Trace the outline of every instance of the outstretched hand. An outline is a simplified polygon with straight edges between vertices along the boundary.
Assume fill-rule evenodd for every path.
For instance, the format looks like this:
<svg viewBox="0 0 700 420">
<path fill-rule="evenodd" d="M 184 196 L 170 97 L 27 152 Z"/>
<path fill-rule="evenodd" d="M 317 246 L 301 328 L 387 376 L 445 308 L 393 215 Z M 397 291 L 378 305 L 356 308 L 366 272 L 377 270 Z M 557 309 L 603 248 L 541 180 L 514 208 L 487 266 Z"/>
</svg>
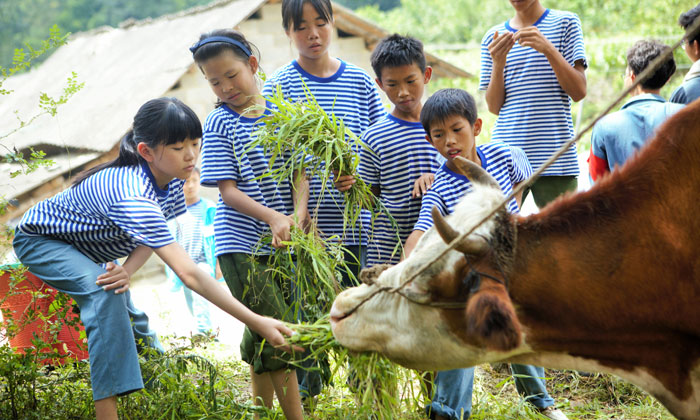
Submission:
<svg viewBox="0 0 700 420">
<path fill-rule="evenodd" d="M 130 286 L 130 277 L 126 269 L 120 265 L 116 264 L 112 262 L 108 262 L 105 268 L 107 272 L 97 277 L 96 282 L 97 285 L 102 287 L 104 291 L 115 290 L 115 294 L 120 294 L 126 292 Z"/>
<path fill-rule="evenodd" d="M 303 352 L 304 348 L 294 345 L 289 345 L 286 341 L 285 336 L 289 337 L 293 335 L 294 331 L 287 326 L 281 321 L 271 318 L 259 316 L 259 320 L 255 326 L 249 326 L 274 347 L 287 352 Z"/>
</svg>

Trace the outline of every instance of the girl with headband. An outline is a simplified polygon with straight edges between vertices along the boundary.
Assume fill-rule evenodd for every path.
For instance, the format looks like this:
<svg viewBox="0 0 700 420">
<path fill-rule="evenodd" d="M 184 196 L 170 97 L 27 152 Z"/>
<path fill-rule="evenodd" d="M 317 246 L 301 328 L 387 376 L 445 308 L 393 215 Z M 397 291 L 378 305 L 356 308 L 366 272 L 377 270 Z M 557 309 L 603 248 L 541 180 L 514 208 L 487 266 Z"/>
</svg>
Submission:
<svg viewBox="0 0 700 420">
<path fill-rule="evenodd" d="M 233 295 L 258 314 L 294 322 L 294 315 L 291 309 L 291 285 L 277 282 L 267 269 L 268 256 L 273 251 L 270 246 L 257 246 L 263 236 L 272 233 L 272 247 L 282 247 L 290 238 L 290 228 L 294 224 L 291 186 L 260 175 L 275 169 L 261 146 L 250 150 L 249 145 L 264 115 L 268 113 L 271 106 L 260 94 L 257 83 L 258 58 L 254 55 L 252 46 L 241 33 L 230 29 L 219 29 L 203 35 L 191 49 L 193 57 L 218 99 L 217 107 L 207 117 L 204 128 L 201 185 L 209 187 L 218 187 L 220 194 L 214 223 L 216 252 L 222 274 Z M 246 328 L 241 343 L 241 358 L 250 365 L 254 402 L 271 408 L 275 393 L 287 420 L 303 418 L 296 374 L 282 353 L 253 330 Z"/>
</svg>

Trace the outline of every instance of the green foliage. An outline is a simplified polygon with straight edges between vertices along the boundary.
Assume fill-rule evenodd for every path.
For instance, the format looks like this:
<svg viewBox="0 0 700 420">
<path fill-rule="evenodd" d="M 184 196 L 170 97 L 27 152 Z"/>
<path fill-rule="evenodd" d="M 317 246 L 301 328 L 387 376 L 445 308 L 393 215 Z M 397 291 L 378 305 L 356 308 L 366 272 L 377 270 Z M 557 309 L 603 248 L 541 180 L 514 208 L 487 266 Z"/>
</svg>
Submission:
<svg viewBox="0 0 700 420">
<path fill-rule="evenodd" d="M 357 13 L 376 22 L 387 30 L 412 35 L 429 44 L 464 43 L 479 43 L 489 28 L 512 17 L 515 11 L 507 1 L 484 2 L 476 0 L 455 0 L 448 2 L 436 0 L 401 0 L 401 7 L 385 11 L 373 5 L 358 9 Z M 574 12 L 580 17 L 586 39 L 591 37 L 603 39 L 622 35 L 635 34 L 640 37 L 659 37 L 680 34 L 680 29 L 676 23 L 679 15 L 697 4 L 696 0 L 650 0 L 642 4 L 633 2 L 600 0 L 561 0 L 557 2 L 540 0 L 545 7 Z"/>
<path fill-rule="evenodd" d="M 353 175 L 356 183 L 349 190 L 344 192 L 345 202 L 343 213 L 343 231 L 347 231 L 347 226 L 357 226 L 362 209 L 369 209 L 375 216 L 383 211 L 388 214 L 365 182 L 356 175 L 360 157 L 353 149 L 353 144 L 366 148 L 355 133 L 345 126 L 343 121 L 332 114 L 328 114 L 317 102 L 310 90 L 304 85 L 305 101 L 294 102 L 285 98 L 279 86 L 274 94 L 266 99 L 274 105 L 269 115 L 263 117 L 264 124 L 256 133 L 255 139 L 248 145 L 248 150 L 261 147 L 271 156 L 270 167 L 278 167 L 263 176 L 271 176 L 279 182 L 288 182 L 296 177 L 298 173 L 305 173 L 308 178 L 318 178 L 322 186 L 319 195 L 329 194 L 328 186 L 337 175 Z M 318 199 L 319 206 L 323 200 Z"/>
<path fill-rule="evenodd" d="M 352 9 L 356 9 L 362 7 L 368 6 L 372 6 L 376 5 L 380 10 L 388 10 L 400 6 L 400 0 L 340 0 L 336 2 Z"/>
<path fill-rule="evenodd" d="M 166 14 L 173 13 L 194 6 L 209 4 L 211 0 L 168 0 L 152 1 L 130 0 L 1 0 L 0 5 L 0 66 L 6 66 L 10 64 L 5 57 L 10 57 L 13 49 L 19 48 L 27 43 L 35 43 L 45 38 L 44 30 L 46 22 L 55 22 L 62 31 L 69 32 L 83 31 L 107 25 L 116 27 L 119 23 L 129 18 L 138 19 L 153 18 Z"/>
</svg>

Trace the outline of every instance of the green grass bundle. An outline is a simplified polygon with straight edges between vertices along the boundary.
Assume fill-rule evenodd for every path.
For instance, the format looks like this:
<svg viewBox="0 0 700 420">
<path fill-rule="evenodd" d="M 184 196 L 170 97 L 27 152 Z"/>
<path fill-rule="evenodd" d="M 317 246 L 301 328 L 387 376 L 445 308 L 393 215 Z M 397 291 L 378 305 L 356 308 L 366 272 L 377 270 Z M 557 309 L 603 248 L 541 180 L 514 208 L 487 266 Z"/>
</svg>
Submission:
<svg viewBox="0 0 700 420">
<path fill-rule="evenodd" d="M 304 84 L 305 101 L 295 102 L 285 99 L 279 86 L 273 95 L 266 98 L 273 106 L 269 115 L 262 118 L 264 124 L 256 133 L 255 140 L 249 145 L 251 149 L 260 146 L 271 156 L 270 167 L 275 169 L 270 171 L 266 176 L 272 176 L 280 182 L 286 182 L 303 171 L 310 177 L 318 177 L 323 184 L 321 195 L 331 194 L 333 174 L 354 176 L 355 180 L 354 186 L 344 193 L 346 204 L 344 210 L 344 231 L 348 225 L 355 226 L 360 218 L 360 212 L 362 208 L 372 211 L 373 215 L 383 211 L 383 207 L 370 188 L 357 174 L 359 157 L 352 145 L 359 147 L 366 147 L 356 135 L 344 125 L 342 119 L 327 113 L 318 103 L 308 88 Z M 274 165 L 279 160 L 283 160 L 281 165 Z"/>
<path fill-rule="evenodd" d="M 308 233 L 297 227 L 292 227 L 290 241 L 285 242 L 286 248 L 275 249 L 269 258 L 267 270 L 271 270 L 273 275 L 281 283 L 294 285 L 294 305 L 295 319 L 301 314 L 307 319 L 312 321 L 319 319 L 328 313 L 334 299 L 341 289 L 341 270 L 349 272 L 352 278 L 352 272 L 346 264 L 344 253 L 346 249 L 333 237 L 324 240 L 312 229 Z M 261 241 L 261 245 L 272 241 L 268 235 Z"/>
<path fill-rule="evenodd" d="M 367 418 L 393 419 L 398 418 L 402 412 L 416 411 L 421 400 L 422 392 L 416 384 L 422 383 L 417 380 L 418 372 L 402 368 L 378 353 L 372 352 L 352 352 L 340 345 L 334 338 L 327 316 L 311 324 L 288 324 L 296 333 L 288 338 L 288 342 L 305 348 L 306 352 L 302 354 L 295 354 L 292 363 L 301 367 L 304 361 L 317 359 L 326 355 L 330 358 L 333 378 L 343 378 L 353 394 L 357 405 L 356 413 L 360 419 L 363 413 L 367 414 Z"/>
</svg>

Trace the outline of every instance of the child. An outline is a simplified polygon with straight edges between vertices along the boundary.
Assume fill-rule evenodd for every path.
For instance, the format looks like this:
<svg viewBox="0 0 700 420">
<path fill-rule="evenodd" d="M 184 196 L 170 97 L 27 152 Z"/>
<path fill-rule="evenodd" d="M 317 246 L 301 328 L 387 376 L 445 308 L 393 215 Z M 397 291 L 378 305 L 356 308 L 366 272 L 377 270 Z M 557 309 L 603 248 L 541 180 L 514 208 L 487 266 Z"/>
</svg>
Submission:
<svg viewBox="0 0 700 420">
<path fill-rule="evenodd" d="M 284 30 L 298 51 L 298 58 L 275 72 L 265 83 L 263 95 L 271 95 L 278 85 L 286 98 L 296 101 L 305 101 L 304 85 L 308 87 L 320 106 L 329 114 L 333 114 L 344 122 L 346 127 L 359 137 L 372 124 L 384 116 L 385 112 L 378 92 L 371 78 L 360 68 L 330 55 L 329 50 L 333 27 L 333 12 L 330 0 L 282 0 L 282 17 Z M 343 240 L 345 246 L 351 255 L 346 255 L 345 260 L 354 274 L 343 272 L 343 286 L 352 285 L 351 277 L 358 278 L 365 259 L 365 251 L 361 245 L 366 245 L 368 239 L 352 228 L 343 233 L 343 219 L 344 197 L 330 181 L 321 194 L 323 187 L 317 178 L 311 178 L 308 204 L 311 208 L 318 228 L 326 238 L 336 235 Z M 314 396 L 321 392 L 320 378 L 313 371 L 308 375 L 300 370 L 300 390 L 307 396 Z M 302 213 L 303 208 L 296 208 L 303 219 L 300 223 L 305 225 L 310 216 Z M 369 226 L 369 214 L 363 211 L 362 226 Z"/>
<path fill-rule="evenodd" d="M 574 136 L 569 97 L 578 102 L 586 96 L 586 62 L 581 25 L 578 17 L 573 13 L 547 9 L 541 5 L 539 0 L 510 0 L 516 15 L 510 20 L 493 27 L 484 36 L 481 46 L 481 65 L 479 89 L 486 91 L 486 102 L 490 111 L 498 116 L 492 135 L 492 139 L 522 148 L 526 154 L 532 167 L 537 169 L 566 142 Z M 524 197 L 531 191 L 536 205 L 541 208 L 559 195 L 567 191 L 575 191 L 577 187 L 578 166 L 576 148 L 573 144 L 569 150 L 543 173 L 525 192 Z"/>
<path fill-rule="evenodd" d="M 670 102 L 676 103 L 687 104 L 700 97 L 700 32 L 694 38 L 685 40 L 684 48 L 687 55 L 693 63 L 690 69 L 684 78 L 682 85 L 677 88 L 671 95 Z M 700 17 L 700 4 L 680 15 L 678 22 L 686 31 Z"/>
<path fill-rule="evenodd" d="M 212 202 L 199 196 L 200 171 L 195 167 L 192 173 L 185 183 L 183 189 L 187 211 L 182 215 L 168 222 L 170 230 L 177 242 L 181 245 L 196 264 L 204 271 L 216 278 L 220 278 L 214 254 L 214 238 L 213 225 L 216 208 Z M 209 307 L 207 301 L 195 294 L 183 284 L 173 271 L 166 266 L 166 275 L 173 284 L 173 291 L 176 292 L 182 289 L 184 294 L 189 313 L 195 318 L 197 334 L 205 336 L 209 336 L 212 332 Z"/>
<path fill-rule="evenodd" d="M 290 335 L 291 331 L 281 322 L 255 314 L 229 295 L 222 294 L 215 280 L 199 269 L 168 231 L 166 219 L 172 219 L 186 210 L 182 191 L 184 180 L 190 176 L 198 156 L 202 131 L 199 120 L 192 110 L 174 97 L 150 100 L 137 111 L 132 128 L 121 141 L 119 155 L 115 160 L 82 173 L 70 188 L 37 204 L 25 213 L 17 228 L 13 246 L 18 258 L 32 272 L 53 288 L 71 296 L 80 307 L 80 316 L 87 333 L 93 395 L 97 419 L 117 419 L 117 397 L 143 388 L 134 335 L 155 337 L 148 329 L 147 317 L 133 308 L 128 290 L 130 277 L 154 251 L 190 288 L 279 346 L 285 343 L 282 334 Z M 126 256 L 127 260 L 121 267 L 110 261 Z"/>
<path fill-rule="evenodd" d="M 361 139 L 369 148 L 360 150 L 359 175 L 369 184 L 396 221 L 398 231 L 392 227 L 387 217 L 382 216 L 373 221 L 373 230 L 367 252 L 367 266 L 383 263 L 398 264 L 402 255 L 400 247 L 414 228 L 420 209 L 420 185 L 414 188 L 415 182 L 425 173 L 435 174 L 439 166 L 437 150 L 425 140 L 426 134 L 420 122 L 421 102 L 425 86 L 429 82 L 432 70 L 426 63 L 422 43 L 414 38 L 393 35 L 382 40 L 375 48 L 371 57 L 371 63 L 377 77 L 376 82 L 394 105 L 392 112 L 366 130 Z"/>
<path fill-rule="evenodd" d="M 653 74 L 629 92 L 632 97 L 622 107 L 619 111 L 607 115 L 594 126 L 591 137 L 591 146 L 589 160 L 589 173 L 593 181 L 622 164 L 639 150 L 653 135 L 657 127 L 673 114 L 681 109 L 685 105 L 667 102 L 660 94 L 661 89 L 675 72 L 676 67 L 672 54 Z M 640 74 L 658 57 L 671 48 L 659 42 L 651 40 L 642 40 L 635 43 L 629 50 L 627 56 L 627 66 L 624 79 L 625 89 L 629 88 Z"/>
<path fill-rule="evenodd" d="M 471 187 L 469 180 L 455 171 L 453 160 L 458 155 L 480 165 L 495 178 L 506 196 L 521 182 L 525 181 L 533 172 L 522 150 L 497 141 L 476 147 L 475 137 L 480 133 L 482 122 L 477 116 L 474 98 L 465 91 L 457 89 L 442 89 L 430 97 L 421 111 L 421 122 L 425 130 L 427 139 L 447 161 L 436 173 L 431 189 L 423 197 L 419 218 L 405 245 L 405 252 L 408 256 L 420 238 L 434 223 L 430 212 L 434 206 L 444 215 L 451 213 L 454 207 Z M 438 372 L 435 381 L 434 401 L 425 410 L 436 419 L 469 417 L 471 410 L 471 400 L 474 368 Z M 560 411 L 553 408 L 554 401 L 548 395 L 543 382 L 544 369 L 520 365 L 521 369 L 513 368 L 517 372 L 530 377 L 516 378 L 516 384 L 520 392 L 527 390 L 528 401 L 536 405 L 546 417 L 557 419 L 567 419 Z M 522 199 L 519 195 L 507 204 L 508 210 L 517 213 Z"/>
<path fill-rule="evenodd" d="M 225 280 L 233 295 L 254 312 L 293 321 L 293 315 L 290 305 L 290 284 L 278 284 L 267 269 L 267 259 L 272 250 L 269 246 L 257 247 L 262 237 L 272 232 L 272 247 L 282 247 L 282 242 L 290 240 L 290 228 L 294 225 L 291 186 L 261 175 L 271 170 L 270 159 L 261 146 L 250 150 L 248 146 L 256 129 L 262 124 L 263 115 L 269 113 L 270 106 L 259 93 L 256 77 L 258 62 L 251 45 L 240 32 L 229 29 L 219 29 L 203 35 L 191 49 L 194 59 L 219 100 L 217 108 L 208 115 L 204 127 L 201 183 L 205 186 L 218 187 L 220 194 L 214 225 L 217 257 Z M 254 401 L 272 407 L 274 393 L 287 419 L 297 419 L 303 417 L 295 370 L 290 370 L 287 360 L 263 337 L 246 327 L 241 344 L 241 358 L 250 365 Z"/>
</svg>

